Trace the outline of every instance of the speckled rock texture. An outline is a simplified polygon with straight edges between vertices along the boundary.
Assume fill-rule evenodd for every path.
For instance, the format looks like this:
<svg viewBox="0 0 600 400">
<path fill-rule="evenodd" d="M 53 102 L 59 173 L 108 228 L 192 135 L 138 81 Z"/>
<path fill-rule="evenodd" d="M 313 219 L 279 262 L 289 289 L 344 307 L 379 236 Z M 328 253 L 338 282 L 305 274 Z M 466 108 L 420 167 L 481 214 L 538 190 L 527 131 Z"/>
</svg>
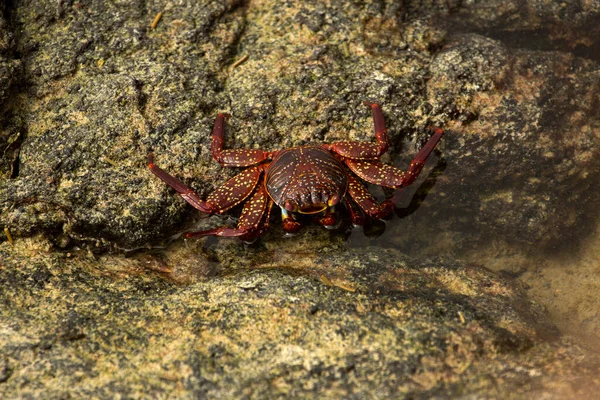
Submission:
<svg viewBox="0 0 600 400">
<path fill-rule="evenodd" d="M 14 247 L 0 245 L 0 256 L 12 259 L 0 267 L 0 395 L 4 398 L 114 398 L 117 394 L 126 398 L 306 398 L 453 398 L 470 395 L 492 398 L 572 398 L 586 396 L 600 389 L 597 372 L 600 360 L 561 338 L 539 306 L 528 301 L 520 287 L 480 267 L 474 267 L 441 258 L 416 261 L 394 250 L 371 248 L 342 251 L 344 243 L 312 253 L 308 240 L 293 243 L 284 251 L 274 245 L 252 250 L 232 241 L 226 250 L 197 258 L 202 248 L 178 246 L 166 257 L 148 256 L 128 258 L 104 256 L 96 260 L 84 253 L 67 255 L 48 252 L 49 244 L 27 239 Z M 146 267 L 151 264 L 172 267 L 160 277 Z"/>
<path fill-rule="evenodd" d="M 143 245 L 176 231 L 190 214 L 190 208 L 145 169 L 145 154 L 152 149 L 159 164 L 205 195 L 235 171 L 218 167 L 210 158 L 210 128 L 217 111 L 228 111 L 233 115 L 226 145 L 274 150 L 301 144 L 349 139 L 373 141 L 372 124 L 363 99 L 382 103 L 393 146 L 386 161 L 404 168 L 433 124 L 448 130 L 440 149 L 442 159 L 432 161 L 429 172 L 436 185 L 425 185 L 419 196 L 429 195 L 423 210 L 425 221 L 409 219 L 389 235 L 399 245 L 408 224 L 428 226 L 426 237 L 440 231 L 460 249 L 492 238 L 525 246 L 552 246 L 580 238 L 592 229 L 584 220 L 597 214 L 599 174 L 598 54 L 593 51 L 599 27 L 590 23 L 599 15 L 594 5 L 546 8 L 545 3 L 501 1 L 480 3 L 360 2 L 201 1 L 196 3 L 87 1 L 83 2 L 27 1 L 4 6 L 0 45 L 0 101 L 13 92 L 2 113 L 0 206 L 1 224 L 18 237 L 43 232 L 61 246 L 84 241 L 115 243 L 127 247 Z M 153 30 L 149 24 L 160 10 L 165 14 Z M 537 36 L 520 42 L 518 36 Z"/>
<path fill-rule="evenodd" d="M 0 4 L 0 397 L 192 398 L 341 397 L 419 398 L 468 396 L 500 398 L 573 398 L 598 392 L 598 358 L 559 333 L 539 305 L 526 298 L 521 284 L 486 270 L 481 248 L 495 255 L 505 253 L 506 245 L 527 252 L 577 248 L 597 228 L 600 197 L 600 5 L 596 2 L 507 1 L 274 1 L 23 0 Z M 285 238 L 275 215 L 270 233 L 250 247 L 226 240 L 170 241 L 185 229 L 235 224 L 235 214 L 198 220 L 198 213 L 146 169 L 146 154 L 153 150 L 156 163 L 204 196 L 238 171 L 219 167 L 210 156 L 210 131 L 217 112 L 232 113 L 226 132 L 226 146 L 274 150 L 297 145 L 345 140 L 373 141 L 372 121 L 364 99 L 382 104 L 392 147 L 382 161 L 405 168 L 436 125 L 447 132 L 418 181 L 401 193 L 395 218 L 352 231 L 346 225 L 332 233 L 311 225 L 295 238 Z M 464 253 L 474 264 L 456 261 Z M 150 26 L 159 11 L 163 18 Z M 517 276 L 521 271 L 501 266 Z"/>
</svg>

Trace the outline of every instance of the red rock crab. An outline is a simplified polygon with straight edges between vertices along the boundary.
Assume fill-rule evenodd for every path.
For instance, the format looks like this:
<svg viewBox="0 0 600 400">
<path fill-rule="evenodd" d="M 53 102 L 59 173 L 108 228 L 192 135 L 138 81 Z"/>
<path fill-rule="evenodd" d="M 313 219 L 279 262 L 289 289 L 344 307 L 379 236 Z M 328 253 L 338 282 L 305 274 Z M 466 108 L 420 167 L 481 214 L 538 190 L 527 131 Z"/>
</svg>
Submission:
<svg viewBox="0 0 600 400">
<path fill-rule="evenodd" d="M 271 210 L 274 204 L 281 208 L 284 230 L 289 233 L 295 233 L 302 227 L 293 214 L 318 214 L 317 221 L 326 228 L 333 228 L 337 223 L 336 206 L 343 203 L 355 225 L 362 225 L 365 219 L 356 206 L 370 217 L 382 218 L 391 214 L 395 207 L 391 199 L 378 203 L 368 191 L 361 180 L 377 185 L 397 189 L 412 184 L 421 171 L 426 160 L 443 135 L 443 131 L 438 128 L 413 159 L 407 171 L 382 163 L 378 160 L 390 148 L 382 110 L 378 104 L 364 102 L 371 107 L 377 143 L 348 141 L 325 144 L 300 146 L 277 151 L 265 151 L 257 149 L 223 150 L 224 126 L 228 114 L 218 114 L 214 124 L 211 149 L 213 158 L 223 166 L 232 167 L 248 167 L 214 191 L 204 200 L 190 188 L 154 164 L 152 152 L 148 156 L 148 166 L 151 172 L 178 192 L 184 200 L 203 213 L 220 214 L 245 201 L 237 227 L 224 227 L 186 234 L 187 237 L 208 236 L 238 237 L 247 242 L 258 237 L 268 229 Z"/>
</svg>

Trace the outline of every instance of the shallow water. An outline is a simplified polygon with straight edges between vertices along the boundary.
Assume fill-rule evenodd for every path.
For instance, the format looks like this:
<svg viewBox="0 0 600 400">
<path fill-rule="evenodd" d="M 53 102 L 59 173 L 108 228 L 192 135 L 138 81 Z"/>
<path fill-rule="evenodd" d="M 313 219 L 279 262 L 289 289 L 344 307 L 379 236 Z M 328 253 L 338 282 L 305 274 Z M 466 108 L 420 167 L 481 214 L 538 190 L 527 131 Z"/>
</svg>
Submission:
<svg viewBox="0 0 600 400">
<path fill-rule="evenodd" d="M 517 245 L 511 245 L 500 240 L 483 248 L 461 249 L 455 255 L 471 262 L 483 265 L 495 271 L 514 277 L 526 287 L 531 298 L 545 306 L 552 320 L 562 332 L 572 335 L 589 348 L 600 351 L 600 223 L 597 212 L 592 212 L 577 228 L 586 234 L 575 238 L 569 234 L 555 240 L 556 245 L 549 248 L 531 246 L 525 249 Z M 445 21 L 456 34 L 474 32 L 499 41 L 510 49 L 540 52 L 559 52 L 594 61 L 600 62 L 600 41 L 594 33 L 596 24 L 567 29 L 563 22 L 555 21 L 533 25 L 530 29 L 512 29 L 508 27 L 475 27 L 462 23 L 461 18 L 450 18 Z M 548 126 L 559 126 L 564 123 L 564 114 L 550 114 L 543 123 Z M 544 176 L 544 171 L 535 169 L 526 172 L 532 176 Z M 600 190 L 595 178 L 591 178 L 596 198 Z M 597 154 L 600 136 L 596 133 L 596 140 L 591 148 Z M 567 107 L 574 113 L 581 112 L 585 114 L 586 110 L 578 110 L 576 106 Z M 593 122 L 584 118 L 579 129 Z M 564 7 L 569 7 L 568 3 L 562 3 Z"/>
</svg>

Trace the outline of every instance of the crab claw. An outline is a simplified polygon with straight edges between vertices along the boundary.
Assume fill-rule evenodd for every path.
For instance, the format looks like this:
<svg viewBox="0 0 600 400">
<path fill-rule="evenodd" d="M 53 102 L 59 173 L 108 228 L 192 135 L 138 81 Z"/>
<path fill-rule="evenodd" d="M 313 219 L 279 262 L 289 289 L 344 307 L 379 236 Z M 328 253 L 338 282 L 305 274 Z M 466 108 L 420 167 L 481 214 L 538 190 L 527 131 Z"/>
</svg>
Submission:
<svg viewBox="0 0 600 400">
<path fill-rule="evenodd" d="M 319 223 L 329 230 L 334 230 L 339 228 L 342 222 L 342 219 L 336 214 L 333 213 L 326 215 L 318 221 Z"/>
<path fill-rule="evenodd" d="M 291 218 L 285 218 L 283 221 L 283 227 L 286 233 L 295 233 L 299 231 L 300 230 L 302 225 L 298 222 L 294 220 Z"/>
</svg>

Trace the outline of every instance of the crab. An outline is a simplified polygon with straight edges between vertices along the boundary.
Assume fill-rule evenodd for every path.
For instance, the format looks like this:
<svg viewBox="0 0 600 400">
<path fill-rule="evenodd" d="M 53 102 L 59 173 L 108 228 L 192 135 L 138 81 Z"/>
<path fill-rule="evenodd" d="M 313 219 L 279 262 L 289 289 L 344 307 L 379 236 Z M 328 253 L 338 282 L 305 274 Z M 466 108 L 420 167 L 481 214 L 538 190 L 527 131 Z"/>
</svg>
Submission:
<svg viewBox="0 0 600 400">
<path fill-rule="evenodd" d="M 434 129 L 434 133 L 413 159 L 406 171 L 381 163 L 379 158 L 390 148 L 383 114 L 380 106 L 374 103 L 364 102 L 371 109 L 377 143 L 350 141 L 300 146 L 277 151 L 265 151 L 257 149 L 223 149 L 225 120 L 231 116 L 223 113 L 217 115 L 212 132 L 211 152 L 214 159 L 224 167 L 247 167 L 203 199 L 189 187 L 154 164 L 153 153 L 148 153 L 148 166 L 151 172 L 172 188 L 188 203 L 203 213 L 212 214 L 222 214 L 245 201 L 236 227 L 223 227 L 185 234 L 187 238 L 205 236 L 237 237 L 245 241 L 252 241 L 264 233 L 269 227 L 271 210 L 275 204 L 281 209 L 284 231 L 289 234 L 297 233 L 303 225 L 296 219 L 296 214 L 314 214 L 315 220 L 326 228 L 333 229 L 338 223 L 340 218 L 336 210 L 341 203 L 345 206 L 354 225 L 363 225 L 365 221 L 363 213 L 372 218 L 386 218 L 396 209 L 391 197 L 379 204 L 369 192 L 362 181 L 394 189 L 402 188 L 414 182 L 423 168 L 428 157 L 443 136 L 442 129 Z"/>
</svg>

